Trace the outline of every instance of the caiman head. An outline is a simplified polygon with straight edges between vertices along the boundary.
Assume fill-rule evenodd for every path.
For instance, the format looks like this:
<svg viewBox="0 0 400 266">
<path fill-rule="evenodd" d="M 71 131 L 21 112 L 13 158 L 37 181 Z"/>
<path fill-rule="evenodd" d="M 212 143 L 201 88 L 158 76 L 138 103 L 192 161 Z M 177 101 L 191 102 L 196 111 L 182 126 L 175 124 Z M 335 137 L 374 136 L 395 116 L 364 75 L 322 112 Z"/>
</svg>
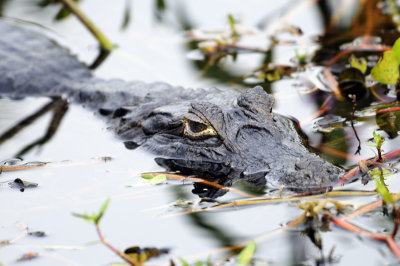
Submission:
<svg viewBox="0 0 400 266">
<path fill-rule="evenodd" d="M 292 122 L 286 118 L 276 115 L 271 112 L 274 101 L 273 96 L 269 95 L 260 86 L 246 91 L 238 96 L 215 100 L 221 95 L 210 96 L 205 100 L 189 100 L 183 103 L 172 103 L 154 109 L 141 120 L 137 119 L 132 123 L 132 115 L 124 114 L 124 118 L 120 121 L 118 134 L 127 140 L 126 147 L 135 147 L 141 145 L 157 155 L 156 162 L 167 169 L 178 171 L 184 174 L 194 174 L 200 177 L 228 186 L 239 180 L 244 180 L 259 185 L 269 184 L 278 187 L 282 185 L 290 189 L 305 191 L 315 190 L 328 188 L 337 182 L 342 170 L 309 151 L 304 145 Z M 215 197 L 219 193 L 215 192 L 198 191 L 202 196 Z M 144 137 L 138 138 L 132 140 L 133 136 L 138 136 L 138 130 L 144 131 Z"/>
</svg>

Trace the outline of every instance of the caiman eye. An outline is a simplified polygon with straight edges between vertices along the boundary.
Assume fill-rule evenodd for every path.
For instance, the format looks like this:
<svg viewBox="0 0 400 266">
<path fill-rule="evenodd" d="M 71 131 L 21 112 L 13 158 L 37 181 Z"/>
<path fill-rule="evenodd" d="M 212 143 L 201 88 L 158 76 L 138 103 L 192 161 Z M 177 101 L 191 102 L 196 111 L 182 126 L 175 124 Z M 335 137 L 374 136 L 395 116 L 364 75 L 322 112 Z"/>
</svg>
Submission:
<svg viewBox="0 0 400 266">
<path fill-rule="evenodd" d="M 188 119 L 184 119 L 184 134 L 189 137 L 193 139 L 205 138 L 206 137 L 215 136 L 218 134 L 217 133 L 214 128 L 210 125 L 202 123 Z"/>
</svg>

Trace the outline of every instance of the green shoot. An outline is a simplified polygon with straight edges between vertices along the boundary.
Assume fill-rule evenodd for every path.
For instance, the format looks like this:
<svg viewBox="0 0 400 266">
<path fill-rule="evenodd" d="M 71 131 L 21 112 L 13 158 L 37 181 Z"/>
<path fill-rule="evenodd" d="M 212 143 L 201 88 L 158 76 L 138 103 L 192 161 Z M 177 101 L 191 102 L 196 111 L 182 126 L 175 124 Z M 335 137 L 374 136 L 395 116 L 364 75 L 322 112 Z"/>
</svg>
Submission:
<svg viewBox="0 0 400 266">
<path fill-rule="evenodd" d="M 378 132 L 377 134 L 374 130 L 373 135 L 373 137 L 375 142 L 365 142 L 364 144 L 368 146 L 375 147 L 377 149 L 378 155 L 378 159 L 379 161 L 383 161 L 382 153 L 384 152 L 382 148 L 382 146 L 384 142 L 384 140 Z"/>
<path fill-rule="evenodd" d="M 371 179 L 375 181 L 376 185 L 376 190 L 381 196 L 384 202 L 394 204 L 394 200 L 385 183 L 384 182 L 384 178 L 389 175 L 392 174 L 388 169 L 384 168 L 379 168 L 377 167 L 372 170 L 369 171 L 368 174 L 371 178 Z"/>
<path fill-rule="evenodd" d="M 97 226 L 99 226 L 98 225 L 106 210 L 110 202 L 110 199 L 107 199 L 103 204 L 100 209 L 98 213 L 89 214 L 85 212 L 86 213 L 80 214 L 76 213 L 72 213 L 75 217 L 82 218 L 91 223 Z"/>
<path fill-rule="evenodd" d="M 231 29 L 231 33 L 233 38 L 233 40 L 235 43 L 238 39 L 238 35 L 235 25 L 235 20 L 232 14 L 228 14 L 227 18 L 228 18 L 229 25 Z"/>
</svg>

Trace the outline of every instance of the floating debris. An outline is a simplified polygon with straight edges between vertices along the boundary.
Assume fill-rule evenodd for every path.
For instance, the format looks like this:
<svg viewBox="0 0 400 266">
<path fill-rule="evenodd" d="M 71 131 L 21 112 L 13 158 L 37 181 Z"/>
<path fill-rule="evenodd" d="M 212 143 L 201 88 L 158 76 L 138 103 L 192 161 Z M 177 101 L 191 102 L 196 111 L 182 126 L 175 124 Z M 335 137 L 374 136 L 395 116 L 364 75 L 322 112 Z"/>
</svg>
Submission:
<svg viewBox="0 0 400 266">
<path fill-rule="evenodd" d="M 25 190 L 25 188 L 33 188 L 38 186 L 38 183 L 36 183 L 28 181 L 23 180 L 19 178 L 16 178 L 15 180 L 8 183 L 10 187 L 14 188 L 18 188 L 21 192 L 24 192 Z"/>
</svg>

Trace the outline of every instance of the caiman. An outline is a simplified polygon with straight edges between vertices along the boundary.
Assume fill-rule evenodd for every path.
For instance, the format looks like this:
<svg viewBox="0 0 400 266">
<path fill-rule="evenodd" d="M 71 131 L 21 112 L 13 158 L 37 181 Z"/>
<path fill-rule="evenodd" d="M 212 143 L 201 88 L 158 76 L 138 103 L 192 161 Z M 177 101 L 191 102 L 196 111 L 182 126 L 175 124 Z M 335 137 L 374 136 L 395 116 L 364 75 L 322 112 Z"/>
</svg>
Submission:
<svg viewBox="0 0 400 266">
<path fill-rule="evenodd" d="M 102 116 L 111 129 L 122 139 L 126 147 L 131 149 L 140 146 L 155 154 L 157 163 L 169 170 L 179 171 L 185 174 L 193 174 L 228 186 L 239 180 L 244 180 L 258 184 L 283 185 L 289 189 L 302 190 L 311 190 L 328 189 L 338 182 L 339 176 L 343 173 L 342 169 L 326 161 L 306 148 L 292 121 L 271 111 L 274 103 L 274 98 L 260 87 L 251 88 L 241 93 L 229 90 L 209 89 L 189 89 L 160 82 L 147 84 L 139 81 L 128 82 L 116 79 L 106 80 L 95 77 L 87 67 L 49 37 L 31 26 L 7 20 L 0 20 L 0 93 L 2 97 L 18 98 L 30 96 L 63 97 L 72 103 L 81 104 Z M 214 198 L 219 193 L 215 192 L 203 194 Z"/>
</svg>

